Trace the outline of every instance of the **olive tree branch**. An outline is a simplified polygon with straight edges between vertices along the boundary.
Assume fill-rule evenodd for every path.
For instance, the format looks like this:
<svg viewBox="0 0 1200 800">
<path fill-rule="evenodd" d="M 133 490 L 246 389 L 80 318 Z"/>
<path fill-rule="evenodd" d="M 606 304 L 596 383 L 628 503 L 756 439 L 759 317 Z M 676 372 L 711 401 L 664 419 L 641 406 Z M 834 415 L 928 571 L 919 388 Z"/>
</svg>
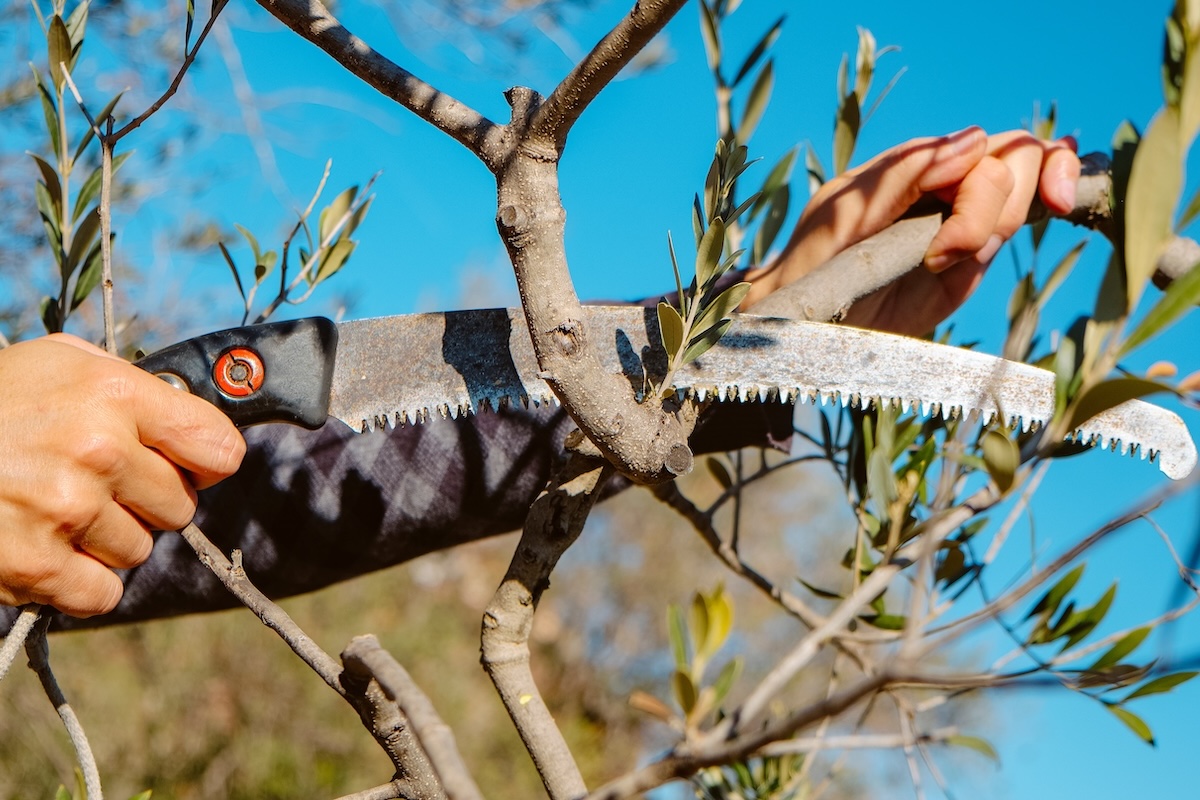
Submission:
<svg viewBox="0 0 1200 800">
<path fill-rule="evenodd" d="M 1173 497 L 1195 486 L 1200 480 L 1200 474 L 1194 473 L 1188 479 L 1177 481 L 1160 488 L 1133 505 L 1128 510 L 1105 523 L 1067 549 L 1050 563 L 978 610 L 938 627 L 930 629 L 925 650 L 931 652 L 946 644 L 947 638 L 956 638 L 1004 612 L 1044 584 L 1048 580 L 1108 536 L 1150 513 Z"/>
<path fill-rule="evenodd" d="M 430 85 L 385 57 L 343 26 L 319 0 L 258 0 L 260 5 L 290 29 L 323 50 L 346 69 L 382 94 L 398 103 L 458 141 L 492 168 L 504 130 L 470 107 Z"/>
<path fill-rule="evenodd" d="M 571 127 L 590 103 L 661 30 L 688 0 L 645 0 L 636 3 L 631 11 L 573 68 L 535 112 L 529 130 L 535 138 L 553 140 L 561 151 Z"/>
<path fill-rule="evenodd" d="M 481 660 L 537 769 L 551 800 L 573 800 L 588 793 L 573 756 L 535 684 L 530 667 L 529 639 L 537 606 L 558 560 L 579 535 L 589 513 L 612 470 L 609 465 L 596 458 L 573 453 L 561 473 L 553 478 L 531 507 L 521 538 L 506 574 L 482 618 Z"/>
<path fill-rule="evenodd" d="M 103 796 L 99 773 L 92 748 L 81 723 L 63 693 L 52 670 L 49 659 L 49 646 L 45 635 L 50 618 L 42 618 L 33 628 L 25 644 L 30 667 L 38 677 L 44 691 L 56 710 L 65 728 L 76 754 L 76 759 L 84 778 L 87 796 L 91 800 L 103 800 Z"/>
<path fill-rule="evenodd" d="M 428 759 L 449 800 L 482 800 L 483 796 L 473 780 L 457 748 L 452 731 L 438 715 L 427 695 L 418 687 L 409 674 L 380 644 L 373 635 L 355 637 L 343 651 L 342 658 L 347 670 L 361 677 L 373 677 L 389 699 L 397 702 L 401 711 L 408 717 L 414 734 Z"/>
<path fill-rule="evenodd" d="M 665 406 L 658 401 L 638 404 L 626 379 L 604 373 L 593 349 L 611 344 L 589 341 L 583 310 L 570 278 L 564 247 L 564 214 L 558 189 L 557 165 L 570 123 L 681 6 L 684 0 L 651 0 L 639 4 L 568 77 L 547 104 L 531 90 L 517 87 L 506 94 L 513 111 L 508 125 L 498 125 L 388 60 L 342 26 L 318 0 L 258 0 L 263 7 L 298 34 L 322 48 L 350 72 L 465 145 L 494 172 L 497 182 L 497 223 L 514 268 L 527 323 L 543 375 L 583 432 L 622 473 L 639 483 L 659 483 L 689 471 L 694 461 L 686 442 L 697 417 L 692 401 Z"/>
<path fill-rule="evenodd" d="M 397 778 L 416 793 L 410 796 L 424 800 L 440 800 L 445 797 L 433 779 L 430 764 L 414 738 L 407 720 L 394 702 L 388 700 L 375 682 L 360 679 L 358 675 L 347 676 L 340 664 L 320 647 L 282 608 L 268 598 L 250 581 L 241 564 L 241 552 L 235 549 L 232 561 L 193 523 L 178 532 L 202 562 L 235 597 L 271 629 L 330 687 L 355 708 L 364 724 L 387 754 L 397 771 Z"/>
<path fill-rule="evenodd" d="M 214 0 L 211 14 L 192 48 L 186 52 L 184 60 L 168 87 L 148 108 L 117 131 L 109 132 L 108 136 L 114 144 L 139 127 L 162 108 L 177 92 L 183 80 L 199 53 L 201 48 L 216 22 L 221 12 L 228 3 L 228 0 Z"/>
</svg>

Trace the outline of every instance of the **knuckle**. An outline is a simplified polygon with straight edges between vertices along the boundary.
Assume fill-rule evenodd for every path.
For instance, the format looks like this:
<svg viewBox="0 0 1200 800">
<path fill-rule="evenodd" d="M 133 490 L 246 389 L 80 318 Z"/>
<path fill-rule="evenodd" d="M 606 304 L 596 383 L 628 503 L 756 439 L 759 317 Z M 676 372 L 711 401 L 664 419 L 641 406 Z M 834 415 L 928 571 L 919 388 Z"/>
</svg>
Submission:
<svg viewBox="0 0 1200 800">
<path fill-rule="evenodd" d="M 246 443 L 239 431 L 227 422 L 226 430 L 214 450 L 215 470 L 221 477 L 226 477 L 235 473 L 240 466 L 246 452 Z"/>
<path fill-rule="evenodd" d="M 148 530 L 144 528 L 132 537 L 121 551 L 113 553 L 109 566 L 121 569 L 129 569 L 140 565 L 148 559 L 152 551 L 153 545 L 153 539 Z"/>
<path fill-rule="evenodd" d="M 181 490 L 177 501 L 173 504 L 173 508 L 167 513 L 163 517 L 160 521 L 166 530 L 177 530 L 186 526 L 194 518 L 197 507 L 197 502 L 194 496 L 189 492 Z M 144 552 L 139 563 L 149 556 L 152 540 L 148 534 L 143 541 Z"/>
<path fill-rule="evenodd" d="M 48 511 L 54 526 L 58 533 L 73 541 L 88 530 L 97 520 L 103 507 L 110 499 L 98 498 L 81 486 L 78 481 L 67 478 L 60 478 L 48 494 L 51 501 Z"/>
<path fill-rule="evenodd" d="M 1006 196 L 1012 192 L 1016 183 L 1016 178 L 1011 168 L 998 158 L 989 156 L 983 159 L 976 168 L 983 179 L 987 181 L 996 192 Z"/>
<path fill-rule="evenodd" d="M 105 477 L 111 477 L 119 474 L 129 464 L 129 454 L 123 444 L 121 437 L 115 430 L 95 429 L 81 436 L 76 446 L 76 458 L 79 464 L 89 472 Z"/>
</svg>

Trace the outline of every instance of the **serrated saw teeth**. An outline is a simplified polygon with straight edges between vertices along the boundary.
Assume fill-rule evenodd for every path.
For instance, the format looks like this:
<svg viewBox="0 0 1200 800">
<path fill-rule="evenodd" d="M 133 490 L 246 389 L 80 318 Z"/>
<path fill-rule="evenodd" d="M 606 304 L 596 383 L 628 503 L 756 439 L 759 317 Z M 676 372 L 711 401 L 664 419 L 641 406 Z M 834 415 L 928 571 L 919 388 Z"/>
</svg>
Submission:
<svg viewBox="0 0 1200 800">
<path fill-rule="evenodd" d="M 701 358 L 681 367 L 675 374 L 677 396 L 745 402 L 797 402 L 828 407 L 888 405 L 929 418 L 985 420 L 1027 433 L 1042 428 L 1054 415 L 1054 375 L 1032 366 L 922 340 L 844 326 L 737 315 L 728 333 Z M 451 418 L 506 407 L 538 408 L 559 405 L 538 364 L 521 309 L 493 309 L 352 321 L 338 324 L 338 346 L 330 398 L 330 413 L 343 420 L 361 421 L 365 430 L 423 423 L 434 409 Z M 1089 421 L 1071 438 L 1156 461 L 1164 473 L 1176 479 L 1186 476 L 1197 462 L 1196 448 L 1185 423 L 1174 413 L 1141 401 L 1130 401 Z M 655 313 L 650 308 L 585 306 L 581 320 L 591 342 L 617 342 L 617 347 L 596 347 L 594 352 L 605 372 L 626 377 L 635 388 L 648 386 L 666 370 Z M 405 409 L 385 415 L 380 406 Z"/>
</svg>

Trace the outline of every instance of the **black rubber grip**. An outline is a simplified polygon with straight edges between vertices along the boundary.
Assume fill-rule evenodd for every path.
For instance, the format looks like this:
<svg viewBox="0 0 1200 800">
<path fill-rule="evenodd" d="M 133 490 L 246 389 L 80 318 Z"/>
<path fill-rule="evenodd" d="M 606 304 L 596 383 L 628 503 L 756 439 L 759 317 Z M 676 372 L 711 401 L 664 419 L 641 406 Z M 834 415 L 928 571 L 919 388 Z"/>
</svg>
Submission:
<svg viewBox="0 0 1200 800">
<path fill-rule="evenodd" d="M 337 339 L 337 326 L 330 320 L 317 317 L 236 328 L 211 333 L 167 347 L 137 361 L 136 365 L 216 405 L 240 427 L 262 422 L 288 422 L 312 429 L 320 428 L 327 419 Z"/>
</svg>

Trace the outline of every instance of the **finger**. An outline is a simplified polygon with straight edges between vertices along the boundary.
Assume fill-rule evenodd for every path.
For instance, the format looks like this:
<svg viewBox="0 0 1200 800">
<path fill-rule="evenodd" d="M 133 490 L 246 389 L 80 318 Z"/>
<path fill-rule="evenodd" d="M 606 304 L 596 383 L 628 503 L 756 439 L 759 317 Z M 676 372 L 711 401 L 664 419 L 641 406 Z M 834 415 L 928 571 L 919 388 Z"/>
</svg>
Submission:
<svg viewBox="0 0 1200 800">
<path fill-rule="evenodd" d="M 867 213 L 870 218 L 876 218 L 885 226 L 905 211 L 924 194 L 958 183 L 973 169 L 986 154 L 987 137 L 979 127 L 972 127 L 946 136 L 914 140 L 884 153 L 848 174 L 862 185 L 868 196 Z"/>
<path fill-rule="evenodd" d="M 77 438 L 72 456 L 78 465 L 82 475 L 88 477 L 95 490 L 90 496 L 78 491 L 64 493 L 71 497 L 92 497 L 90 517 L 84 513 L 76 514 L 71 529 L 85 531 L 97 527 L 96 516 L 115 500 L 152 528 L 160 530 L 174 530 L 184 526 L 194 515 L 196 504 L 195 491 L 188 477 L 161 452 L 143 445 L 128 419 L 117 418 L 106 424 L 99 424 L 87 434 Z"/>
<path fill-rule="evenodd" d="M 36 588 L 30 594 L 31 601 L 50 606 L 72 617 L 85 618 L 110 612 L 115 608 L 123 594 L 123 583 L 115 573 L 88 554 L 76 552 L 70 554 L 61 571 L 45 584 Z"/>
<path fill-rule="evenodd" d="M 133 422 L 133 431 L 144 445 L 154 448 L 190 473 L 197 488 L 207 487 L 236 471 L 246 450 L 241 434 L 227 417 L 209 403 L 172 387 L 161 380 L 73 336 L 60 334 L 53 337 L 57 343 L 70 346 L 93 355 L 103 355 L 108 359 L 88 365 L 96 372 L 91 376 L 95 386 L 106 388 L 113 414 Z"/>
<path fill-rule="evenodd" d="M 95 522 L 76 542 L 77 548 L 107 567 L 118 569 L 128 569 L 143 563 L 151 554 L 153 539 L 147 526 L 125 508 L 117 503 L 109 503 L 100 513 Z"/>
<path fill-rule="evenodd" d="M 1066 214 L 1073 210 L 1075 204 L 1077 184 L 1081 173 L 1081 164 L 1076 153 L 1077 145 L 1073 137 L 1065 137 L 1057 141 L 1046 144 L 1046 151 L 1039 186 L 1040 197 L 1049 210 L 1058 214 Z"/>
<path fill-rule="evenodd" d="M 184 475 L 178 467 L 157 451 L 139 447 L 131 455 L 125 469 L 113 481 L 113 496 L 118 503 L 126 508 L 153 530 L 176 530 L 185 526 L 195 515 L 197 499 L 190 477 Z"/>
<path fill-rule="evenodd" d="M 70 548 L 63 540 L 40 544 L 22 540 L 6 553 L 14 558 L 4 566 L 20 569 L 7 569 L 0 580 L 0 602 L 13 606 L 29 603 L 51 606 L 71 616 L 86 617 L 109 612 L 114 608 L 123 594 L 123 583 L 115 573 L 90 555 Z"/>
<path fill-rule="evenodd" d="M 1014 186 L 1014 177 L 1011 171 L 997 159 L 988 155 L 962 181 L 955 196 L 951 214 L 941 227 L 926 252 L 925 264 L 930 271 L 939 272 L 988 248 L 987 261 L 1004 241 L 996 233 L 996 225 Z"/>
<path fill-rule="evenodd" d="M 990 155 L 1000 160 L 1011 171 L 1013 178 L 1013 187 L 998 218 L 994 232 L 1004 240 L 1011 238 L 1026 222 L 1033 199 L 1038 190 L 1045 154 L 1045 143 L 1024 131 L 1014 131 L 992 137 L 989 143 Z"/>
<path fill-rule="evenodd" d="M 214 406 L 201 399 L 174 388 L 159 379 L 132 366 L 126 366 L 125 384 L 117 389 L 132 406 L 138 439 L 147 446 L 155 449 L 188 472 L 197 488 L 203 488 L 235 473 L 245 452 L 245 443 L 233 423 Z"/>
<path fill-rule="evenodd" d="M 793 239 L 807 238 L 814 229 L 832 233 L 828 243 L 832 255 L 847 246 L 882 230 L 893 222 L 925 193 L 958 182 L 985 155 L 987 136 L 977 127 L 945 136 L 913 140 L 883 153 L 827 183 L 813 198 L 801 219 Z"/>
</svg>

